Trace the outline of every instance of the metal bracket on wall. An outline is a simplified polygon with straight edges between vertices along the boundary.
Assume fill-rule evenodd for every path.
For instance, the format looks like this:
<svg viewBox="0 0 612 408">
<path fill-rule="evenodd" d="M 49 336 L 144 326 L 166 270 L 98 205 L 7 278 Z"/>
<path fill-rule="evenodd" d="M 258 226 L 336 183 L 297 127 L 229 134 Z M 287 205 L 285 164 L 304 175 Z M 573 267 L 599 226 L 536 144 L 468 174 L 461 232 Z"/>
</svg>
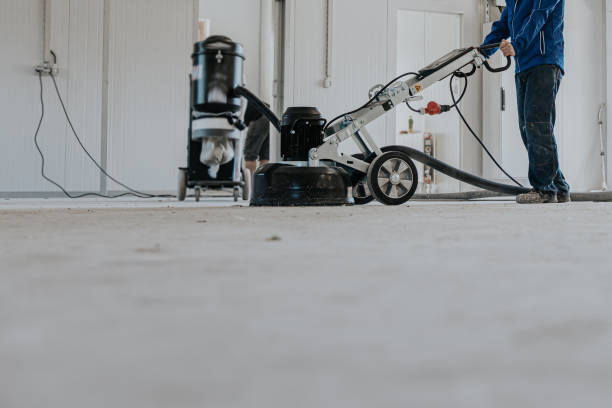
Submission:
<svg viewBox="0 0 612 408">
<path fill-rule="evenodd" d="M 323 82 L 323 88 L 329 88 L 332 86 L 333 64 L 333 37 L 334 5 L 334 0 L 327 0 L 326 18 L 327 24 L 327 29 L 326 37 L 327 41 L 326 48 L 326 67 L 325 78 Z"/>
</svg>

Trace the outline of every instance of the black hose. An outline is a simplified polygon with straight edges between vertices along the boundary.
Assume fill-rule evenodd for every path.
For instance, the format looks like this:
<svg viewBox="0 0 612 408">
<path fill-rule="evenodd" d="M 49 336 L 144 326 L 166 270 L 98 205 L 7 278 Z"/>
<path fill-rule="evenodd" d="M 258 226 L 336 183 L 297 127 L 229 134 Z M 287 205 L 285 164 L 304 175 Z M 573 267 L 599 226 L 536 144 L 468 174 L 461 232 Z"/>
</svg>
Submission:
<svg viewBox="0 0 612 408">
<path fill-rule="evenodd" d="M 474 191 L 458 193 L 421 194 L 415 194 L 412 199 L 419 201 L 466 201 L 493 198 L 506 197 L 511 195 L 509 194 L 499 193 L 483 190 L 481 191 Z M 573 202 L 612 202 L 612 192 L 580 192 L 576 193 L 571 193 L 571 198 Z"/>
<path fill-rule="evenodd" d="M 413 200 L 430 201 L 466 201 L 482 199 L 505 197 L 509 196 L 508 194 L 492 192 L 484 190 L 479 191 L 474 191 L 455 193 L 424 194 L 415 194 L 412 198 Z"/>
<path fill-rule="evenodd" d="M 425 164 L 446 175 L 457 180 L 464 182 L 473 186 L 494 192 L 511 195 L 517 195 L 526 193 L 532 190 L 527 188 L 515 186 L 494 182 L 471 174 L 451 166 L 420 151 L 406 146 L 390 146 L 384 148 L 383 151 L 399 151 L 403 152 L 413 159 L 421 163 Z"/>
<path fill-rule="evenodd" d="M 571 193 L 571 197 L 572 201 L 577 202 L 612 202 L 612 191 L 608 191 L 606 192 L 600 192 L 578 193 Z"/>
<path fill-rule="evenodd" d="M 248 100 L 251 104 L 252 103 L 254 108 L 263 114 L 278 131 L 280 134 L 281 130 L 281 124 L 279 119 L 264 102 L 246 88 L 240 86 L 234 89 L 234 94 L 237 96 L 241 96 Z"/>
</svg>

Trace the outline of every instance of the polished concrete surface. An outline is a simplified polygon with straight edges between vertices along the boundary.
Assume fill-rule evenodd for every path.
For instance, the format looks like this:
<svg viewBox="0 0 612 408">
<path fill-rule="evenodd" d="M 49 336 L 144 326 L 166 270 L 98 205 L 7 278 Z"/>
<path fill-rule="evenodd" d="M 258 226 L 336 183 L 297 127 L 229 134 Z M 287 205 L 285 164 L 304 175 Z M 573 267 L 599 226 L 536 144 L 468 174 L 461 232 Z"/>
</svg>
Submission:
<svg viewBox="0 0 612 408">
<path fill-rule="evenodd" d="M 199 204 L 133 200 L 118 201 L 0 200 L 0 408 L 25 408 L 366 407 L 513 407 L 611 407 L 612 401 L 612 204 L 586 203 L 525 207 L 506 202 L 468 203 L 417 203 L 395 208 L 376 206 L 343 208 L 251 209 L 218 197 Z"/>
</svg>

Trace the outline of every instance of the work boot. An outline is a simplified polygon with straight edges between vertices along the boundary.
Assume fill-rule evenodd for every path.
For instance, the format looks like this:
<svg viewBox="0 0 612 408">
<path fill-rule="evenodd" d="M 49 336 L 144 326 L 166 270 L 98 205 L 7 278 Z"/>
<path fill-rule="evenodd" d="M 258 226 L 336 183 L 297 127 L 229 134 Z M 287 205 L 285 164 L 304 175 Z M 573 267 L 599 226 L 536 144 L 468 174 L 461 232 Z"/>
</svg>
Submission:
<svg viewBox="0 0 612 408">
<path fill-rule="evenodd" d="M 560 203 L 568 203 L 572 202 L 570 193 L 569 192 L 567 193 L 558 193 L 557 196 L 557 202 Z"/>
<path fill-rule="evenodd" d="M 558 203 L 556 194 L 552 193 L 548 193 L 540 192 L 534 190 L 524 194 L 518 195 L 516 200 L 518 204 L 535 204 Z"/>
</svg>

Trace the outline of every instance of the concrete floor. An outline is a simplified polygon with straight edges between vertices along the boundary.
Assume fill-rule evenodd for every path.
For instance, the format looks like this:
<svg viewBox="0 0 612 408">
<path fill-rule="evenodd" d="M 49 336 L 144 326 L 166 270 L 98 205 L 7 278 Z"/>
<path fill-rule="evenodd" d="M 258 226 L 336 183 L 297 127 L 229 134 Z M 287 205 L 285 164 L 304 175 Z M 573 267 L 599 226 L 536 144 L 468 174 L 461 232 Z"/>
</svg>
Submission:
<svg viewBox="0 0 612 408">
<path fill-rule="evenodd" d="M 222 200 L 178 205 L 167 201 L 139 202 L 0 200 L 0 408 L 59 408 L 344 407 L 607 408 L 612 405 L 612 204 L 580 204 L 521 207 L 508 203 L 448 204 L 413 204 L 397 208 L 375 206 L 344 208 L 249 209 Z"/>
</svg>

